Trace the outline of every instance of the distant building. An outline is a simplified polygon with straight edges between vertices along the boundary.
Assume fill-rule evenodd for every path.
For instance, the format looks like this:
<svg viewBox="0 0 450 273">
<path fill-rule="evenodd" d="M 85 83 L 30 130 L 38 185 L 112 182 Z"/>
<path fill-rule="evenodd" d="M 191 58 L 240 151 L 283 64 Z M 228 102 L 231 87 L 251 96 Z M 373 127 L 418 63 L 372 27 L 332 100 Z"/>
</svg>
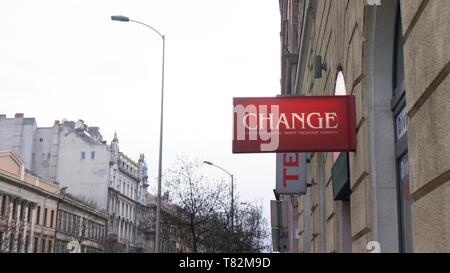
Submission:
<svg viewBox="0 0 450 273">
<path fill-rule="evenodd" d="M 183 234 L 186 234 L 186 231 L 189 227 L 183 223 L 188 221 L 182 221 L 186 215 L 181 208 L 170 202 L 168 193 L 163 195 L 161 202 L 161 222 L 160 245 L 160 253 L 186 253 L 191 252 L 191 247 L 188 241 L 183 238 Z M 157 202 L 156 196 L 150 195 L 148 197 L 148 204 L 144 215 L 146 220 L 144 226 L 145 242 L 144 251 L 147 253 L 153 253 L 155 248 L 155 230 Z"/>
<path fill-rule="evenodd" d="M 26 171 L 24 163 L 19 157 L 12 152 L 8 151 L 0 151 L 0 252 L 26 253 L 37 252 L 42 253 L 53 252 L 58 194 L 59 190 L 59 185 L 54 183 L 45 182 Z"/>
<path fill-rule="evenodd" d="M 107 215 L 61 192 L 58 183 L 50 183 L 42 180 L 38 177 L 31 175 L 20 158 L 12 151 L 0 151 L 0 252 L 31 253 L 49 253 L 56 252 L 61 253 L 68 252 L 67 243 L 75 240 L 81 243 L 81 252 L 104 252 L 105 242 Z"/>
<path fill-rule="evenodd" d="M 107 231 L 106 252 L 128 252 L 143 251 L 144 238 L 139 226 L 141 212 L 146 204 L 148 182 L 147 167 L 142 153 L 137 163 L 119 151 L 118 140 L 116 135 L 109 146 L 104 140 L 97 127 L 89 127 L 81 120 L 75 121 L 56 121 L 52 127 L 37 127 L 35 118 L 24 118 L 23 114 L 16 114 L 14 118 L 8 118 L 4 115 L 0 115 L 0 149 L 12 150 L 22 158 L 27 168 L 43 179 L 50 181 L 58 181 L 63 186 L 68 186 L 68 192 L 75 196 L 93 204 L 100 210 L 109 215 Z"/>
<path fill-rule="evenodd" d="M 71 251 L 68 248 L 68 242 L 76 241 L 80 244 L 80 253 L 92 253 L 105 252 L 106 240 L 106 230 L 108 219 L 108 215 L 100 211 L 81 202 L 83 200 L 75 200 L 77 199 L 67 195 L 58 200 L 58 205 L 56 226 L 55 251 L 57 253 L 66 253 Z"/>
</svg>

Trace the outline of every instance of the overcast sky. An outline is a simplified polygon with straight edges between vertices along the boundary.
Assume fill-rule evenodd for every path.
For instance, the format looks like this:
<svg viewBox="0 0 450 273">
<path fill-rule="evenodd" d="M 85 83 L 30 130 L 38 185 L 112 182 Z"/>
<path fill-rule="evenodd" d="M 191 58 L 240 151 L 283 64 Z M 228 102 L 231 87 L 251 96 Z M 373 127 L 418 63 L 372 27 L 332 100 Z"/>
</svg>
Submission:
<svg viewBox="0 0 450 273">
<path fill-rule="evenodd" d="M 121 14 L 150 25 L 166 35 L 165 116 L 164 127 L 163 170 L 171 166 L 179 153 L 216 163 L 235 175 L 236 186 L 242 201 L 262 200 L 269 223 L 269 202 L 273 197 L 275 182 L 275 154 L 232 155 L 232 97 L 275 96 L 280 92 L 279 8 L 276 0 L 103 0 L 16 0 L 12 1 L 0 0 L 0 113 L 11 117 L 16 113 L 24 113 L 26 117 L 36 117 L 39 127 L 52 127 L 54 120 L 73 120 L 82 119 L 90 126 L 99 126 L 105 140 L 110 141 L 117 130 L 121 151 L 137 160 L 140 152 L 145 153 L 155 190 L 158 159 L 162 39 L 150 30 L 138 24 L 111 21 L 109 16 Z M 212 177 L 229 179 L 227 175 L 211 166 L 204 166 L 204 174 Z"/>
</svg>

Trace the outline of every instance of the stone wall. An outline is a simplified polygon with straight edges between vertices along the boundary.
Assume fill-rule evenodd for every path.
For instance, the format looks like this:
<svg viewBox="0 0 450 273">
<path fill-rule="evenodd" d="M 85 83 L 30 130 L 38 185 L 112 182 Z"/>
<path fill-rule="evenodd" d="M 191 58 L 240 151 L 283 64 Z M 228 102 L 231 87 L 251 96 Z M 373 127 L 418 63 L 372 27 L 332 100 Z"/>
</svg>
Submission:
<svg viewBox="0 0 450 273">
<path fill-rule="evenodd" d="M 415 252 L 450 252 L 450 188 L 449 184 L 450 176 L 450 123 L 448 119 L 450 115 L 450 51 L 450 32 L 448 28 L 450 24 L 450 2 L 445 0 L 402 0 L 403 38 L 404 42 L 405 82 L 407 107 L 410 120 L 408 131 L 408 145 L 410 166 L 410 190 L 413 202 L 411 211 L 412 215 L 413 247 Z"/>
</svg>

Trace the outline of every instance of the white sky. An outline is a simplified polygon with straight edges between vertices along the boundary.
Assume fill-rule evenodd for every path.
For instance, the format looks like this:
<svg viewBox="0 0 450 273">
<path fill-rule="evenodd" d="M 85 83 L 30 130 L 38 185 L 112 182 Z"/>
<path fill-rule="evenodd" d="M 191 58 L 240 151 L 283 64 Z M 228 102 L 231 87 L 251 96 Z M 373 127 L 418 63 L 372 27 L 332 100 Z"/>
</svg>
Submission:
<svg viewBox="0 0 450 273">
<path fill-rule="evenodd" d="M 16 113 L 24 113 L 26 117 L 35 117 L 40 127 L 52 126 L 54 121 L 66 118 L 70 120 L 82 119 L 90 126 L 99 126 L 105 139 L 110 142 L 116 130 L 121 151 L 137 160 L 140 152 L 145 152 L 153 185 L 156 184 L 158 158 L 162 43 L 160 37 L 145 27 L 134 23 L 112 22 L 109 16 L 121 14 L 146 23 L 166 34 L 165 118 L 164 124 L 163 169 L 170 167 L 179 153 L 214 162 L 235 175 L 236 186 L 242 201 L 262 200 L 265 210 L 265 216 L 270 224 L 269 200 L 273 199 L 273 189 L 275 185 L 275 154 L 233 155 L 231 151 L 232 125 L 232 97 L 274 96 L 280 93 L 280 56 L 279 27 L 280 23 L 278 1 L 272 0 L 95 0 L 28 0 L 0 1 L 0 113 L 11 117 Z M 229 179 L 227 175 L 211 166 L 204 166 L 204 172 L 207 176 Z"/>
</svg>

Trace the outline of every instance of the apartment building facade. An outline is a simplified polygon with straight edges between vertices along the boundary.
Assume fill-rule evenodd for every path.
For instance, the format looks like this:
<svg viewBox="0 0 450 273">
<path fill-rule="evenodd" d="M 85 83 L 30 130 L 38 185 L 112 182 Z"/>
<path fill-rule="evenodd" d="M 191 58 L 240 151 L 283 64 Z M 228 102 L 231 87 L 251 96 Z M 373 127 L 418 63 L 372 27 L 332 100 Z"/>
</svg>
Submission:
<svg viewBox="0 0 450 273">
<path fill-rule="evenodd" d="M 0 115 L 0 149 L 10 149 L 23 158 L 27 169 L 31 170 L 38 176 L 49 181 L 57 181 L 63 186 L 68 187 L 68 193 L 91 204 L 99 210 L 109 215 L 107 228 L 106 251 L 111 252 L 131 252 L 142 251 L 144 242 L 142 230 L 139 228 L 140 214 L 146 202 L 148 182 L 147 168 L 143 154 L 137 163 L 119 151 L 117 134 L 109 146 L 103 138 L 98 127 L 89 127 L 81 120 L 75 121 L 56 121 L 52 127 L 38 127 L 34 118 L 24 118 L 24 114 L 16 114 L 14 118 L 8 118 L 4 115 Z"/>
<path fill-rule="evenodd" d="M 54 183 L 50 183 L 42 180 L 26 171 L 24 162 L 16 155 L 10 151 L 0 151 L 0 252 L 21 253 L 42 253 L 53 252 L 55 226 L 59 185 Z"/>
<path fill-rule="evenodd" d="M 447 46 L 450 41 L 449 20 L 450 2 L 443 0 L 421 1 L 395 0 L 367 1 L 359 0 L 280 0 L 282 59 L 282 95 L 316 96 L 354 95 L 356 99 L 357 148 L 355 152 L 343 153 L 308 153 L 307 181 L 311 184 L 306 195 L 298 196 L 298 216 L 299 252 L 450 252 L 450 182 L 450 123 L 446 120 L 450 113 L 450 88 L 448 75 L 450 71 L 450 51 Z"/>
<path fill-rule="evenodd" d="M 55 253 L 69 253 L 73 251 L 70 244 L 75 241 L 79 247 L 78 251 L 81 253 L 100 253 L 105 252 L 108 216 L 107 214 L 96 209 L 67 194 L 60 196 L 57 205 L 57 210 L 55 238 Z"/>
<path fill-rule="evenodd" d="M 24 162 L 12 151 L 0 151 L 0 252 L 19 253 L 65 253 L 70 252 L 66 245 L 70 242 L 77 241 L 80 245 L 80 252 L 104 252 L 107 219 L 107 215 L 79 201 L 65 193 L 65 188 L 61 188 L 58 183 L 45 181 L 27 171 Z"/>
</svg>

